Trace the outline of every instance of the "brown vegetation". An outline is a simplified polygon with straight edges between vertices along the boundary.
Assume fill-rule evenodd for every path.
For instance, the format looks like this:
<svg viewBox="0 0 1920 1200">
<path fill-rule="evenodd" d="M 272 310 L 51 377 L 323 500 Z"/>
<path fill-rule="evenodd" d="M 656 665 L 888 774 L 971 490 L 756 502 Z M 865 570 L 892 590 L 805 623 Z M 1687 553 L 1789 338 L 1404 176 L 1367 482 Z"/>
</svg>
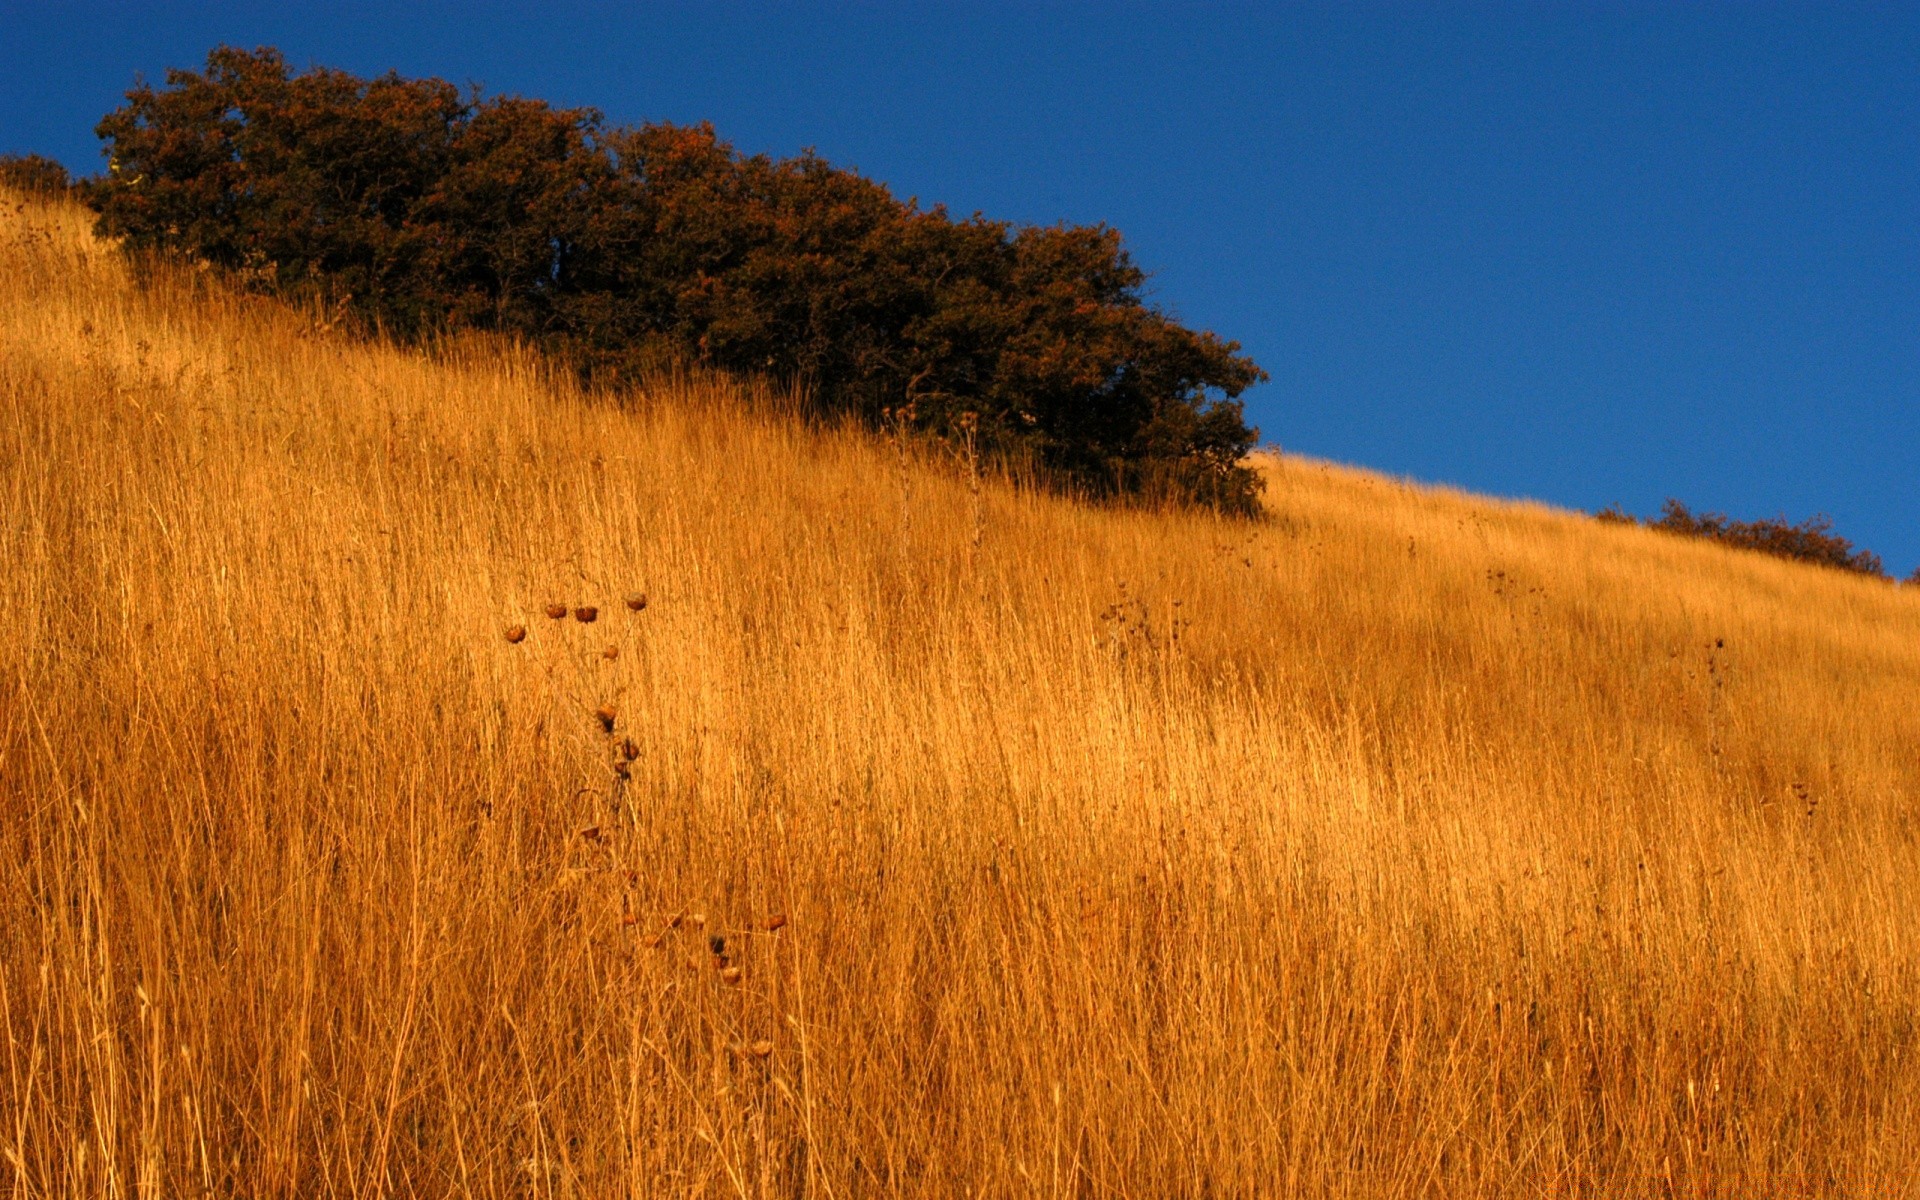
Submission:
<svg viewBox="0 0 1920 1200">
<path fill-rule="evenodd" d="M 1702 538 L 1732 547 L 1883 579 L 1888 578 L 1882 559 L 1870 550 L 1856 549 L 1849 539 L 1833 533 L 1831 518 L 1820 514 L 1794 525 L 1783 516 L 1741 522 L 1715 512 L 1695 513 L 1679 500 L 1670 498 L 1664 503 L 1661 517 L 1643 522 L 1647 527 L 1682 536 Z M 1595 514 L 1602 522 L 1617 524 L 1634 524 L 1636 519 L 1615 506 Z"/>
<path fill-rule="evenodd" d="M 701 378 L 658 387 L 630 411 L 596 400 L 519 353 L 460 342 L 432 352 L 341 342 L 304 317 L 178 271 L 135 282 L 67 204 L 10 198 L 0 212 L 0 1167 L 11 1196 L 1853 1196 L 1910 1194 L 1919 1175 L 1920 831 L 1912 714 L 1920 709 L 1920 596 L 1849 575 L 1291 459 L 1268 462 L 1268 520 L 1092 509 L 982 479 L 930 448 L 802 427 L 754 389 Z"/>
<path fill-rule="evenodd" d="M 65 192 L 71 186 L 67 169 L 59 162 L 41 155 L 9 153 L 0 155 L 0 187 L 28 194 L 47 196 Z"/>
</svg>

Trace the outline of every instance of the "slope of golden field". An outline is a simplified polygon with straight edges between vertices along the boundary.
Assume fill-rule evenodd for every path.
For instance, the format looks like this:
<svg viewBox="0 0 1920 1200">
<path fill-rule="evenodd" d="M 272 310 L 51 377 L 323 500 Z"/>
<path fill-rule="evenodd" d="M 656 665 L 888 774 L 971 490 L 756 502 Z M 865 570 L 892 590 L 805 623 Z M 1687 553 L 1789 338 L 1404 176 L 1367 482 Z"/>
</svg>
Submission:
<svg viewBox="0 0 1920 1200">
<path fill-rule="evenodd" d="M 1268 521 L 1098 510 L 988 482 L 976 495 L 951 461 L 797 423 L 713 380 L 664 387 L 623 407 L 581 395 L 511 350 L 466 344 L 430 355 L 349 341 L 185 271 L 132 276 L 71 207 L 10 199 L 0 211 L 0 1168 L 9 1196 L 1891 1196 L 1920 1194 L 1920 738 L 1920 591 L 1285 457 L 1269 464 Z M 597 620 L 548 619 L 548 603 L 598 606 Z"/>
</svg>

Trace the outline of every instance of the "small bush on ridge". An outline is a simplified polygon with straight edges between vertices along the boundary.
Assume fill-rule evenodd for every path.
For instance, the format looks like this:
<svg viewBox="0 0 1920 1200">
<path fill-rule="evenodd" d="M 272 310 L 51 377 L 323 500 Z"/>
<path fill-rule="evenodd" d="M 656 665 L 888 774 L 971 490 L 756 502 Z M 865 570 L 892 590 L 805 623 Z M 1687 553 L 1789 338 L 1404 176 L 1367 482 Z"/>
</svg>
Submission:
<svg viewBox="0 0 1920 1200">
<path fill-rule="evenodd" d="M 9 154 L 0 155 L 0 184 L 21 191 L 32 193 L 59 193 L 68 190 L 71 182 L 67 168 L 57 161 L 38 154 Z"/>
<path fill-rule="evenodd" d="M 1849 539 L 1832 533 L 1832 518 L 1820 513 L 1796 525 L 1781 517 L 1751 521 L 1735 521 L 1721 513 L 1695 513 L 1677 499 L 1669 498 L 1663 506 L 1661 517 L 1640 522 L 1615 504 L 1594 514 L 1596 519 L 1605 523 L 1645 524 L 1649 528 L 1685 536 L 1700 537 L 1727 545 L 1881 578 L 1889 578 L 1881 558 L 1870 550 L 1855 550 Z M 1908 582 L 1920 582 L 1919 572 Z"/>
</svg>

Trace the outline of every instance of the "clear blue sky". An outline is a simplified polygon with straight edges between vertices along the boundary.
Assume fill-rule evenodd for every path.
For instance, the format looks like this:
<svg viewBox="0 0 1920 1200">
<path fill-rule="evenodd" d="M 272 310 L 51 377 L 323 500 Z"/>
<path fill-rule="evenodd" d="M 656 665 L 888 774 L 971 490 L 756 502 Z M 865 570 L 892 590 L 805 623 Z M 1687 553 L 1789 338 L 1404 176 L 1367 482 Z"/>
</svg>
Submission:
<svg viewBox="0 0 1920 1200">
<path fill-rule="evenodd" d="M 1266 438 L 1290 449 L 1481 490 L 1591 509 L 1612 502 L 1649 513 L 1668 495 L 1742 517 L 1821 512 L 1904 576 L 1920 558 L 1920 6 L 1573 4 L 1362 6 L 612 4 L 55 4 L 0 0 L 0 150 L 42 151 L 85 171 L 99 168 L 91 126 L 138 74 L 199 63 L 214 43 L 277 44 L 294 62 L 437 76 L 604 110 L 615 122 L 710 120 L 742 149 L 787 154 L 808 146 L 925 201 L 1034 223 L 1106 221 L 1122 229 L 1166 309 L 1242 342 L 1274 377 L 1248 399 Z"/>
</svg>

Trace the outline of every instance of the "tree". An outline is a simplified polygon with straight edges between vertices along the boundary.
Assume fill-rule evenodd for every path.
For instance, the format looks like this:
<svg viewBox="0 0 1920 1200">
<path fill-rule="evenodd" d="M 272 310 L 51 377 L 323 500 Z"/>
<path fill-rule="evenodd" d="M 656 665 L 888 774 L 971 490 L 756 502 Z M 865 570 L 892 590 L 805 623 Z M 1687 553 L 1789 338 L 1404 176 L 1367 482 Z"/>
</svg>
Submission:
<svg viewBox="0 0 1920 1200">
<path fill-rule="evenodd" d="M 1236 397 L 1266 376 L 1234 343 L 1184 327 L 1143 300 L 1144 278 L 1113 229 L 1100 227 L 1024 227 L 899 201 L 884 186 L 808 153 L 786 160 L 740 155 L 707 125 L 607 127 L 599 113 L 520 98 L 464 95 L 445 81 L 358 77 L 321 67 L 294 74 L 278 51 L 220 47 L 202 72 L 169 71 L 165 88 L 138 87 L 98 127 L 110 155 L 110 172 L 87 190 L 104 231 L 135 249 L 186 253 L 283 295 L 323 295 L 398 337 L 469 326 L 526 335 L 602 381 L 617 382 L 674 360 L 798 381 L 823 411 L 874 423 L 904 411 L 934 435 L 959 429 L 1095 491 L 1186 497 L 1236 512 L 1255 508 L 1258 478 L 1241 463 L 1256 438 Z"/>
<path fill-rule="evenodd" d="M 98 128 L 110 151 L 110 173 L 89 191 L 103 230 L 134 248 L 175 250 L 245 274 L 285 294 L 326 294 L 399 335 L 458 325 L 534 332 L 566 283 L 565 266 L 586 202 L 578 192 L 601 166 L 586 152 L 598 115 L 505 98 L 476 103 L 445 82 L 385 76 L 368 82 L 324 67 L 293 75 L 277 51 L 222 48 L 211 53 L 205 74 L 170 70 L 167 89 L 140 86 Z"/>
</svg>

